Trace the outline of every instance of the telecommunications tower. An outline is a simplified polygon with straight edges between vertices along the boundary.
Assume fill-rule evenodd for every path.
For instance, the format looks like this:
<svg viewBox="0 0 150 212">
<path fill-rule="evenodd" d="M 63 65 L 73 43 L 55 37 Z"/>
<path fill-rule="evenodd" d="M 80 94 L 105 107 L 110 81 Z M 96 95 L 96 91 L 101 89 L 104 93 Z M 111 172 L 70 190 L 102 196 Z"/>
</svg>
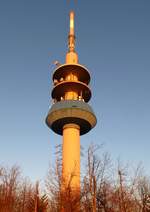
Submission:
<svg viewBox="0 0 150 212">
<path fill-rule="evenodd" d="M 86 67 L 78 63 L 78 55 L 75 50 L 75 44 L 74 21 L 74 13 L 72 10 L 70 13 L 70 31 L 68 37 L 68 51 L 66 54 L 66 62 L 62 65 L 58 64 L 56 68 L 53 73 L 53 88 L 51 94 L 53 100 L 53 104 L 50 109 L 46 118 L 46 124 L 56 133 L 63 136 L 62 151 L 62 181 L 63 187 L 67 186 L 69 181 L 72 190 L 76 190 L 80 192 L 80 135 L 83 135 L 89 132 L 96 124 L 96 117 L 91 107 L 88 103 L 91 97 L 91 91 L 89 87 L 90 75 Z"/>
</svg>

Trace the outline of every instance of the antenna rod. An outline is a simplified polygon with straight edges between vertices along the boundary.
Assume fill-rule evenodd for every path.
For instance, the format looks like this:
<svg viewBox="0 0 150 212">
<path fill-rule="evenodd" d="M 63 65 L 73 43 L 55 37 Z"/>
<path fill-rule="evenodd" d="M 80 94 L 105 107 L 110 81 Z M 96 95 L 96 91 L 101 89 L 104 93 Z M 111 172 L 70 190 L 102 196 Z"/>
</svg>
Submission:
<svg viewBox="0 0 150 212">
<path fill-rule="evenodd" d="M 72 10 L 70 13 L 70 30 L 68 38 L 68 46 L 69 52 L 74 52 L 75 50 L 75 39 L 74 24 L 74 13 Z"/>
<path fill-rule="evenodd" d="M 70 35 L 73 35 L 74 37 L 74 12 L 72 10 L 70 13 Z"/>
</svg>

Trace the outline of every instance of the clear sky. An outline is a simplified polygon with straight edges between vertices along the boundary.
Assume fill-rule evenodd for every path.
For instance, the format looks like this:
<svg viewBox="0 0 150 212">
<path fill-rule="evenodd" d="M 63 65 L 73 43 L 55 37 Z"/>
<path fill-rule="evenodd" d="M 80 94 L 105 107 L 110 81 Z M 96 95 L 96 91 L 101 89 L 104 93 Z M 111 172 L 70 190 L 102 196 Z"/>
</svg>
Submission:
<svg viewBox="0 0 150 212">
<path fill-rule="evenodd" d="M 54 164 L 55 145 L 61 143 L 61 137 L 54 134 L 45 124 L 45 118 L 51 103 L 50 93 L 52 86 L 51 78 L 54 67 L 53 62 L 57 60 L 63 63 L 65 59 L 65 54 L 67 50 L 67 36 L 69 28 L 69 18 L 68 14 L 72 8 L 75 12 L 75 22 L 77 51 L 79 55 L 79 62 L 87 67 L 91 74 L 91 78 L 92 98 L 90 102 L 97 116 L 98 122 L 95 128 L 89 133 L 81 137 L 81 145 L 86 148 L 92 142 L 99 144 L 104 143 L 104 147 L 112 156 L 115 160 L 119 157 L 125 162 L 130 162 L 133 166 L 142 161 L 146 171 L 150 176 L 150 65 L 150 0 L 82 0 L 78 1 L 52 0 L 15 0 L 11 1 L 5 0 L 1 0 L 0 3 L 0 164 L 7 165 L 11 165 L 16 164 L 20 165 L 25 176 L 29 176 L 33 180 L 44 178 L 48 169 L 49 163 Z"/>
</svg>

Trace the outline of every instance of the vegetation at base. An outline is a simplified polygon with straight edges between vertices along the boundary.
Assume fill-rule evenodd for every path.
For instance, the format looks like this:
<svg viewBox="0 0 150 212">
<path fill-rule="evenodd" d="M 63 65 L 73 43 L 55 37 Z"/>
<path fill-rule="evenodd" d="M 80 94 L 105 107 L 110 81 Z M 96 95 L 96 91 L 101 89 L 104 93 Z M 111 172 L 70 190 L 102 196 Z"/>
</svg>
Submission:
<svg viewBox="0 0 150 212">
<path fill-rule="evenodd" d="M 150 178 L 143 175 L 143 168 L 139 165 L 135 170 L 131 170 L 130 166 L 123 166 L 119 161 L 115 167 L 108 153 L 103 153 L 102 149 L 91 145 L 86 152 L 81 161 L 85 161 L 85 164 L 82 163 L 81 174 L 81 193 L 80 198 L 72 192 L 69 184 L 63 194 L 61 190 L 61 146 L 59 151 L 57 151 L 55 168 L 50 168 L 47 178 L 45 180 L 45 187 L 40 189 L 39 183 L 32 184 L 28 179 L 21 177 L 20 167 L 15 166 L 8 168 L 0 166 L 0 212 L 57 212 L 61 211 L 70 212 L 76 212 L 80 211 L 87 212 L 150 212 Z"/>
</svg>

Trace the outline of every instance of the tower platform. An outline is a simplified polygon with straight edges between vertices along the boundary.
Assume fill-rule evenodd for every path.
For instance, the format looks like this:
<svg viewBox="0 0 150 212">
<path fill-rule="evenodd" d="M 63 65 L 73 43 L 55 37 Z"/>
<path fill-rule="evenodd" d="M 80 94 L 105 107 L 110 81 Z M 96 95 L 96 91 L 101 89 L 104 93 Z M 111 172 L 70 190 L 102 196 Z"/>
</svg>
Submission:
<svg viewBox="0 0 150 212">
<path fill-rule="evenodd" d="M 72 123 L 76 124 L 80 126 L 80 135 L 82 135 L 88 132 L 95 126 L 97 121 L 96 118 L 96 117 L 90 105 L 81 100 L 82 101 L 76 100 L 63 100 L 65 101 L 60 101 L 54 104 L 53 105 L 49 111 L 49 112 L 46 119 L 46 124 L 56 133 L 60 135 L 64 134 L 63 133 L 63 126 L 66 124 Z"/>
</svg>

